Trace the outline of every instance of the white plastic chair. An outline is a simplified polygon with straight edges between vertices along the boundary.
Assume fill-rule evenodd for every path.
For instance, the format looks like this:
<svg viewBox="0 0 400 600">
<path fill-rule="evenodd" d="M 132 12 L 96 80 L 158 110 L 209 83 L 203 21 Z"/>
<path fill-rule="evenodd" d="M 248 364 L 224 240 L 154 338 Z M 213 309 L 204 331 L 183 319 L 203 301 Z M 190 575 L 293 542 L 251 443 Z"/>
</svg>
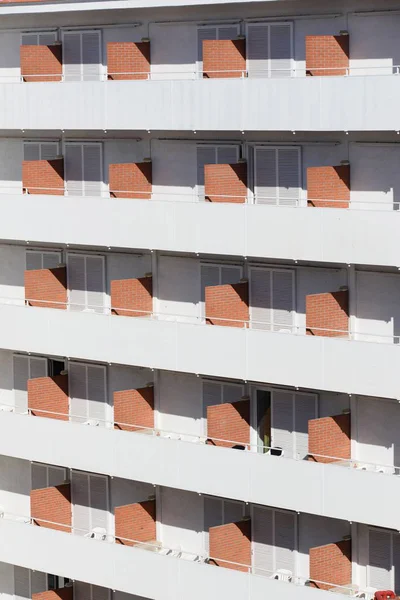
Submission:
<svg viewBox="0 0 400 600">
<path fill-rule="evenodd" d="M 293 574 L 290 570 L 284 569 L 278 569 L 273 575 L 268 578 L 273 579 L 275 579 L 279 581 L 288 582 L 292 581 Z"/>
<path fill-rule="evenodd" d="M 0 405 L 0 412 L 14 412 L 15 408 L 13 406 L 5 405 Z"/>
<path fill-rule="evenodd" d="M 85 421 L 84 420 L 83 425 L 95 426 L 99 426 L 99 421 L 94 419 L 89 419 Z"/>
<path fill-rule="evenodd" d="M 107 534 L 106 530 L 103 528 L 99 527 L 95 527 L 88 533 L 84 535 L 85 538 L 94 539 L 103 541 L 106 540 Z"/>
<path fill-rule="evenodd" d="M 371 587 L 367 587 L 364 589 L 359 591 L 354 595 L 351 597 L 356 598 L 361 598 L 365 600 L 374 600 L 376 589 L 376 588 Z"/>
</svg>

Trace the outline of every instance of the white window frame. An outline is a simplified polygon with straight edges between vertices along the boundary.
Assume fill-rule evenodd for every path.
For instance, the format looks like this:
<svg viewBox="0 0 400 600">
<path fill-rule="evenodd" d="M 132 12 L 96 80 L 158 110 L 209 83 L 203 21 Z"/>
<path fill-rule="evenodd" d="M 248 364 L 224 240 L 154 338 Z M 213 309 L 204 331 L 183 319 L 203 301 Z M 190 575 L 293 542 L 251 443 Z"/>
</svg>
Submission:
<svg viewBox="0 0 400 600">
<path fill-rule="evenodd" d="M 58 255 L 59 260 L 59 264 L 62 264 L 62 251 L 54 250 L 51 249 L 47 250 L 36 250 L 26 249 L 25 258 L 25 267 L 27 271 L 27 259 L 26 261 L 27 254 L 37 254 L 41 255 L 41 269 L 44 269 L 43 262 L 43 255 L 46 254 L 54 254 Z"/>
<path fill-rule="evenodd" d="M 197 174 L 199 165 L 198 161 L 197 150 L 200 148 L 210 148 L 214 149 L 216 157 L 216 164 L 220 164 L 218 161 L 218 155 L 219 149 L 224 148 L 231 148 L 236 150 L 236 162 L 239 162 L 241 153 L 241 145 L 238 141 L 238 143 L 202 143 L 196 144 L 196 176 Z M 196 181 L 196 197 L 198 201 L 204 201 L 204 196 L 200 191 L 200 187 L 198 181 Z"/>
<path fill-rule="evenodd" d="M 240 275 L 239 280 L 243 278 L 243 266 L 239 264 L 225 264 L 202 261 L 200 263 L 200 286 L 201 284 L 201 268 L 203 265 L 206 266 L 219 267 L 219 285 L 223 285 L 221 283 L 221 278 L 222 268 L 231 268 L 240 269 Z M 203 295 L 203 291 L 201 288 L 200 312 L 200 318 L 201 322 L 206 323 L 205 305 L 205 301 L 202 297 Z"/>
<path fill-rule="evenodd" d="M 302 165 L 303 161 L 302 152 L 302 145 L 284 145 L 252 144 L 247 147 L 252 151 L 252 167 L 250 175 L 248 201 L 249 203 L 256 204 L 256 198 L 255 189 L 257 185 L 256 168 L 257 160 L 256 156 L 257 154 L 257 150 L 274 150 L 275 152 L 276 175 L 279 176 L 279 161 L 278 157 L 279 155 L 278 150 L 296 150 L 298 153 L 298 171 L 299 177 L 298 181 L 299 195 L 296 200 L 298 205 L 300 205 L 302 198 L 302 183 L 303 179 L 302 174 Z M 278 185 L 276 185 L 276 206 L 280 206 L 278 191 Z M 279 184 L 277 180 L 275 184 Z"/>
<path fill-rule="evenodd" d="M 371 530 L 376 531 L 390 535 L 390 556 L 391 568 L 390 572 L 391 588 L 395 592 L 395 567 L 393 557 L 393 539 L 394 535 L 400 535 L 400 533 L 390 530 L 382 528 L 376 527 L 368 527 L 368 562 L 366 572 L 367 585 L 370 586 L 370 561 L 369 538 L 369 534 Z"/>
<path fill-rule="evenodd" d="M 54 39 L 53 43 L 56 44 L 58 40 L 58 34 L 57 30 L 43 30 L 41 31 L 36 31 L 28 32 L 30 31 L 25 31 L 21 33 L 21 45 L 24 45 L 23 42 L 25 36 L 36 36 L 36 44 L 33 45 L 40 45 L 39 42 L 39 36 L 42 35 L 54 35 Z"/>
<path fill-rule="evenodd" d="M 104 314 L 108 314 L 110 310 L 108 299 L 107 289 L 106 270 L 106 256 L 99 254 L 84 254 L 77 252 L 68 252 L 66 257 L 67 271 L 67 282 L 68 304 L 68 310 L 71 310 L 71 306 L 70 291 L 71 293 L 70 283 L 68 279 L 68 256 L 78 256 L 84 258 L 85 280 L 85 302 L 82 308 L 82 312 L 96 313 L 96 308 L 100 309 L 99 310 L 100 315 L 101 314 L 100 310 L 102 308 Z M 102 265 L 104 289 L 103 291 L 104 301 L 103 307 L 100 306 L 95 308 L 88 307 L 88 300 L 87 296 L 88 292 L 87 287 L 87 269 L 86 258 L 96 257 L 102 259 Z"/>
<path fill-rule="evenodd" d="M 111 526 L 112 522 L 111 520 L 110 499 L 110 489 L 109 476 L 100 474 L 83 471 L 76 469 L 72 469 L 71 484 L 73 480 L 73 473 L 75 472 L 86 476 L 88 481 L 88 498 L 89 518 L 89 528 L 88 532 L 91 532 L 93 529 L 92 518 L 92 511 L 91 513 L 92 506 L 91 501 L 90 478 L 93 477 L 101 478 L 106 480 L 106 511 L 107 515 L 106 524 L 106 532 L 108 536 L 112 530 Z M 75 520 L 74 509 L 75 505 L 73 489 L 74 485 L 71 485 L 71 493 L 72 517 L 72 532 L 75 528 L 74 518 Z"/>
<path fill-rule="evenodd" d="M 92 146 L 96 145 L 100 147 L 100 192 L 101 192 L 99 197 L 103 197 L 106 190 L 106 185 L 104 181 L 104 174 L 105 170 L 104 163 L 104 152 L 103 141 L 91 140 L 87 141 L 81 140 L 63 140 L 62 144 L 62 148 L 63 156 L 66 157 L 66 146 L 70 146 L 72 145 L 81 147 L 82 173 L 84 176 L 84 157 L 83 146 Z M 65 173 L 64 178 L 65 192 L 65 196 L 68 196 L 67 169 L 65 163 Z M 91 195 L 86 193 L 86 189 L 85 180 L 82 180 L 82 196 Z M 78 196 L 71 196 L 74 197 L 80 197 Z"/>
<path fill-rule="evenodd" d="M 294 25 L 292 21 L 256 21 L 258 22 L 246 21 L 246 41 L 249 36 L 249 26 L 253 27 L 256 26 L 269 26 L 268 45 L 268 51 L 269 55 L 268 62 L 268 78 L 274 77 L 273 73 L 274 73 L 271 69 L 271 46 L 270 42 L 271 38 L 270 31 L 271 26 L 277 25 L 284 26 L 290 26 L 290 43 L 291 63 L 290 67 L 291 71 L 290 77 L 296 76 L 295 68 L 294 51 Z M 248 51 L 246 46 L 246 71 L 249 72 L 249 60 L 247 54 Z"/>
<path fill-rule="evenodd" d="M 215 28 L 216 30 L 216 40 L 219 40 L 219 33 L 220 29 L 236 27 L 237 31 L 237 36 L 241 35 L 240 34 L 240 23 L 223 23 L 221 24 L 212 23 L 208 24 L 202 24 L 197 26 L 196 37 L 196 46 L 198 43 L 198 34 L 199 30 Z M 202 78 L 203 74 L 203 63 L 197 52 L 196 61 L 196 69 L 198 78 Z"/>
<path fill-rule="evenodd" d="M 54 469 L 58 470 L 62 472 L 64 477 L 63 478 L 65 482 L 68 479 L 67 474 L 67 468 L 58 466 L 56 465 L 51 465 L 34 461 L 33 460 L 32 465 L 33 466 L 34 465 L 39 466 L 45 468 L 46 472 L 46 487 L 51 487 L 49 481 L 49 471 L 50 469 Z M 31 479 L 31 490 L 33 490 L 33 484 L 32 467 L 30 471 Z"/>
<path fill-rule="evenodd" d="M 105 68 L 103 61 L 103 33 L 101 28 L 94 28 L 92 29 L 83 29 L 75 30 L 61 29 L 62 52 L 63 74 L 63 80 L 65 80 L 65 72 L 64 49 L 64 40 L 65 34 L 69 34 L 78 35 L 82 38 L 82 34 L 98 32 L 99 48 L 99 80 L 104 79 L 105 72 Z M 83 65 L 82 58 L 82 54 L 81 52 L 80 75 L 80 81 L 84 81 Z M 82 50 L 82 43 L 80 40 L 80 46 Z"/>
<path fill-rule="evenodd" d="M 56 147 L 56 151 L 55 156 L 60 156 L 60 141 L 58 140 L 38 140 L 36 141 L 32 140 L 25 140 L 23 141 L 24 151 L 24 157 L 25 155 L 25 146 L 32 145 L 39 145 L 39 160 L 43 160 L 42 157 L 42 145 L 47 144 L 54 144 Z"/>
<path fill-rule="evenodd" d="M 290 269 L 276 268 L 271 266 L 249 265 L 249 312 L 250 328 L 253 328 L 252 321 L 252 309 L 251 286 L 251 274 L 253 270 L 264 271 L 269 271 L 271 280 L 271 292 L 270 303 L 272 307 L 273 293 L 273 285 L 272 272 L 290 272 L 292 276 L 292 294 L 293 318 L 292 329 L 296 326 L 297 314 L 296 291 L 296 273 L 294 269 Z M 273 332 L 273 328 L 275 324 L 273 316 L 275 314 L 272 312 L 272 322 L 269 324 L 271 328 L 266 330 Z M 272 308 L 271 307 L 271 311 L 276 310 Z M 283 331 L 285 328 L 283 325 L 282 327 Z"/>
<path fill-rule="evenodd" d="M 112 418 L 111 409 L 113 409 L 109 403 L 108 376 L 108 370 L 106 365 L 69 360 L 68 363 L 68 371 L 69 369 L 69 365 L 73 364 L 78 365 L 81 367 L 85 367 L 86 377 L 85 379 L 86 383 L 86 399 L 89 396 L 88 391 L 89 380 L 87 372 L 88 368 L 93 368 L 102 369 L 104 374 L 105 407 L 105 417 L 106 421 L 103 425 L 103 427 L 112 427 L 111 422 Z M 89 414 L 88 410 L 90 405 L 87 403 L 86 405 L 86 420 L 94 419 Z M 74 422 L 74 415 L 70 414 L 69 419 L 70 421 Z M 71 412 L 70 405 L 69 407 L 69 412 Z M 77 417 L 80 419 L 85 417 Z"/>
<path fill-rule="evenodd" d="M 204 384 L 217 384 L 221 386 L 221 391 L 220 402 L 217 404 L 225 404 L 224 393 L 224 385 L 230 385 L 239 388 L 241 388 L 242 396 L 246 395 L 245 394 L 245 384 L 239 384 L 235 382 L 229 381 L 222 381 L 214 379 L 206 378 L 202 378 L 201 392 L 202 394 L 202 426 L 203 436 L 207 439 L 207 417 L 206 406 L 204 402 Z"/>
</svg>

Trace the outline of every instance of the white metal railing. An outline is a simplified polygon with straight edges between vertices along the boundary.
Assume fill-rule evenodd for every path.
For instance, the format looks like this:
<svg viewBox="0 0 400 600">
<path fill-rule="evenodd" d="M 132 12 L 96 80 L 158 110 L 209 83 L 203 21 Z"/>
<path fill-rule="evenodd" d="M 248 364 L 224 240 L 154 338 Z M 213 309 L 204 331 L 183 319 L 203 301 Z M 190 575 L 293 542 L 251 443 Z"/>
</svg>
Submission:
<svg viewBox="0 0 400 600">
<path fill-rule="evenodd" d="M 147 541 L 141 541 L 129 538 L 122 538 L 106 532 L 102 539 L 93 536 L 93 530 L 74 527 L 68 524 L 47 520 L 40 517 L 28 516 L 2 511 L 0 518 L 16 524 L 37 527 L 36 523 L 45 524 L 46 527 L 58 530 L 62 533 L 70 533 L 92 539 L 94 543 L 113 543 L 121 541 L 127 548 L 127 552 L 133 553 L 137 550 L 150 551 L 167 557 L 211 565 L 215 565 L 245 572 L 250 576 L 256 575 L 294 585 L 320 588 L 355 598 L 364 591 L 355 584 L 340 585 L 296 575 L 288 571 L 281 570 L 273 571 L 260 567 L 256 567 L 252 565 L 228 560 L 224 558 L 211 556 L 207 554 L 198 554 L 185 550 L 181 547 L 174 548 L 153 540 Z"/>
<path fill-rule="evenodd" d="M 62 420 L 66 423 L 99 426 L 110 431 L 120 430 L 139 435 L 144 434 L 154 437 L 178 441 L 187 444 L 210 445 L 220 447 L 222 443 L 225 448 L 242 450 L 249 453 L 277 457 L 289 460 L 302 461 L 307 460 L 311 462 L 322 463 L 340 467 L 365 471 L 386 475 L 400 475 L 400 466 L 378 463 L 356 459 L 313 453 L 303 456 L 298 453 L 289 454 L 280 447 L 246 442 L 221 438 L 205 435 L 187 433 L 153 427 L 147 427 L 131 423 L 99 418 L 91 419 L 70 412 L 65 413 L 47 410 L 40 407 L 29 406 L 24 410 L 14 404 L 2 402 L 0 406 L 0 413 L 4 412 L 28 416 Z"/>
<path fill-rule="evenodd" d="M 231 200 L 239 198 L 243 201 L 239 204 L 273 206 L 281 208 L 335 208 L 361 210 L 396 211 L 400 211 L 400 200 L 370 200 L 366 198 L 361 200 L 350 199 L 349 201 L 341 199 L 321 198 L 310 198 L 296 196 L 284 198 L 275 198 L 250 193 L 245 195 L 235 194 L 209 194 L 213 198 L 217 198 L 219 203 L 232 204 Z M 91 195 L 82 192 L 81 196 L 90 197 L 101 197 L 111 201 L 127 199 L 135 199 L 192 204 L 207 204 L 213 202 L 207 200 L 207 196 L 193 192 L 167 192 L 154 190 L 114 190 L 100 190 L 95 194 Z M 31 186 L 27 187 L 0 186 L 0 195 L 30 195 L 52 195 L 56 198 L 63 197 L 80 197 L 80 195 L 71 195 L 67 187 L 48 187 L 44 186 L 36 187 Z M 114 198 L 112 194 L 120 194 L 120 198 Z"/>
</svg>

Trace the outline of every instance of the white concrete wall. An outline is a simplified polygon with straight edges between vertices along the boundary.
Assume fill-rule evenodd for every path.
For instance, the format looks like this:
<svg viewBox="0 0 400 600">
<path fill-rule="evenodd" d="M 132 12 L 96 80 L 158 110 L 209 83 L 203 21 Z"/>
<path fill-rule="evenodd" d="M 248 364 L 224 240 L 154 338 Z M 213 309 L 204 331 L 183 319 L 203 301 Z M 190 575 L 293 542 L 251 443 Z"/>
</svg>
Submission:
<svg viewBox="0 0 400 600">
<path fill-rule="evenodd" d="M 31 465 L 29 460 L 22 460 L 17 458 L 0 455 L 0 505 L 2 510 L 6 513 L 10 513 L 26 517 L 30 517 L 30 502 L 31 480 Z"/>
<path fill-rule="evenodd" d="M 179 549 L 196 554 L 204 554 L 204 549 L 203 542 L 204 538 L 203 533 L 203 498 L 198 494 L 186 491 L 163 487 L 160 491 L 161 504 L 159 514 L 159 524 L 160 540 L 162 544 L 170 548 Z"/>
<path fill-rule="evenodd" d="M 176 320 L 176 316 L 180 317 L 179 321 L 186 322 L 197 322 L 200 316 L 201 283 L 200 280 L 200 263 L 199 259 L 168 256 L 159 255 L 158 260 L 158 286 L 157 299 L 154 310 L 162 316 L 163 320 Z"/>
<path fill-rule="evenodd" d="M 349 154 L 351 174 L 351 208 L 359 210 L 386 210 L 393 211 L 393 202 L 400 203 L 400 178 L 397 166 L 399 161 L 400 145 L 394 144 L 355 144 L 349 144 Z M 399 209 L 398 203 L 394 208 Z"/>
<path fill-rule="evenodd" d="M 392 14 L 388 13 L 376 15 L 372 14 L 360 15 L 350 15 L 349 20 L 348 27 L 350 35 L 350 66 L 355 68 L 349 73 L 356 75 L 362 75 L 366 73 L 376 73 L 382 75 L 394 72 L 393 67 L 400 65 L 400 54 L 397 39 L 397 33 L 400 23 L 400 18 L 399 14 Z M 378 67 L 387 67 L 383 69 Z"/>
<path fill-rule="evenodd" d="M 20 139 L 4 138 L 0 140 L 0 194 L 4 194 L 9 193 L 13 196 L 22 192 L 22 172 L 23 150 L 23 145 Z M 0 36 L 0 45 L 1 43 L 1 34 Z"/>
<path fill-rule="evenodd" d="M 158 377 L 158 387 L 156 391 L 159 399 L 158 410 L 158 416 L 156 424 L 157 428 L 166 431 L 174 432 L 191 436 L 199 436 L 203 435 L 202 424 L 202 379 L 193 375 L 181 373 L 176 373 L 164 371 L 160 371 Z"/>
<path fill-rule="evenodd" d="M 24 304 L 25 295 L 24 286 L 24 272 L 26 267 L 25 250 L 23 246 L 14 247 L 5 245 L 0 245 L 0 263 L 2 267 L 0 270 L 0 297 L 4 297 L 5 301 L 15 304 Z"/>
<path fill-rule="evenodd" d="M 355 323 L 356 339 L 368 341 L 392 343 L 397 342 L 400 335 L 400 309 L 399 305 L 400 293 L 400 274 L 388 274 L 370 271 L 357 271 L 356 276 L 356 316 Z"/>
</svg>

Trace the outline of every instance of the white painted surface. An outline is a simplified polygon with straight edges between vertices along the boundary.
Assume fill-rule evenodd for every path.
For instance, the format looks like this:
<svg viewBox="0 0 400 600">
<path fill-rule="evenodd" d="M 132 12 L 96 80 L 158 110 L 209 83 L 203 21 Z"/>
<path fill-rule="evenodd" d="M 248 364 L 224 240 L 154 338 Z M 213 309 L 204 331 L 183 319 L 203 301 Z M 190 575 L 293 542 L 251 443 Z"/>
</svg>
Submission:
<svg viewBox="0 0 400 600">
<path fill-rule="evenodd" d="M 160 519 L 160 540 L 164 546 L 193 553 L 197 555 L 203 554 L 203 499 L 199 494 L 186 491 L 163 487 L 161 490 L 161 510 L 159 511 Z"/>
<path fill-rule="evenodd" d="M 302 461 L 239 451 L 136 433 L 86 427 L 76 424 L 0 412 L 0 453 L 4 455 L 68 466 L 77 469 L 110 475 L 118 478 L 244 501 L 317 515 L 372 524 L 399 530 L 398 498 L 400 481 L 396 476 L 356 470 L 340 466 Z M 373 492 L 378 486 L 385 499 L 385 511 L 377 511 Z M 197 547 L 197 537 L 186 538 L 191 547 Z M 91 452 L 82 452 L 83 447 L 90 448 Z M 165 514 L 165 523 L 170 518 Z M 141 460 L 132 460 L 136 456 Z M 167 535 L 173 535 L 172 529 Z"/>
<path fill-rule="evenodd" d="M 58 244 L 94 245 L 102 247 L 106 244 L 120 248 L 155 249 L 180 252 L 198 252 L 214 254 L 241 256 L 338 262 L 349 264 L 363 264 L 400 266 L 400 243 L 398 234 L 400 211 L 359 211 L 332 209 L 279 207 L 255 205 L 223 205 L 219 204 L 89 198 L 72 198 L 36 196 L 34 202 L 30 196 L 3 195 L 1 201 L 8 218 L 0 220 L 0 239 L 16 241 L 26 240 Z M 265 221 L 269 224 L 268 235 L 265 235 Z"/>
<path fill-rule="evenodd" d="M 379 144 L 349 144 L 349 151 L 351 182 L 351 208 L 359 210 L 383 210 L 394 211 L 393 202 L 400 203 L 400 176 L 397 167 L 400 157 L 400 146 Z M 394 207 L 399 210 L 399 203 Z"/>
<path fill-rule="evenodd" d="M 0 294 L 4 296 L 6 303 L 8 298 L 10 302 L 24 305 L 25 296 L 24 285 L 24 272 L 26 267 L 25 248 L 21 246 L 17 247 L 13 247 L 5 245 L 0 245 L 0 262 L 1 266 L 0 275 Z"/>
<path fill-rule="evenodd" d="M 200 277 L 200 259 L 166 256 L 162 255 L 158 257 L 158 295 L 156 312 L 160 313 L 165 320 L 176 320 L 177 314 L 183 322 L 196 323 L 200 316 L 200 300 L 201 296 Z"/>
<path fill-rule="evenodd" d="M 158 378 L 158 394 L 159 398 L 158 417 L 156 425 L 159 429 L 189 436 L 199 436 L 203 435 L 202 424 L 202 379 L 189 374 L 160 371 Z"/>
<path fill-rule="evenodd" d="M 3 511 L 17 515 L 30 516 L 30 511 L 31 472 L 31 466 L 29 461 L 14 457 L 0 455 L 0 505 Z"/>
<path fill-rule="evenodd" d="M 356 275 L 357 286 L 356 297 L 356 312 L 357 318 L 355 327 L 357 339 L 366 341 L 389 342 L 397 341 L 400 334 L 400 309 L 399 305 L 400 293 L 400 275 L 358 271 Z"/>
</svg>

